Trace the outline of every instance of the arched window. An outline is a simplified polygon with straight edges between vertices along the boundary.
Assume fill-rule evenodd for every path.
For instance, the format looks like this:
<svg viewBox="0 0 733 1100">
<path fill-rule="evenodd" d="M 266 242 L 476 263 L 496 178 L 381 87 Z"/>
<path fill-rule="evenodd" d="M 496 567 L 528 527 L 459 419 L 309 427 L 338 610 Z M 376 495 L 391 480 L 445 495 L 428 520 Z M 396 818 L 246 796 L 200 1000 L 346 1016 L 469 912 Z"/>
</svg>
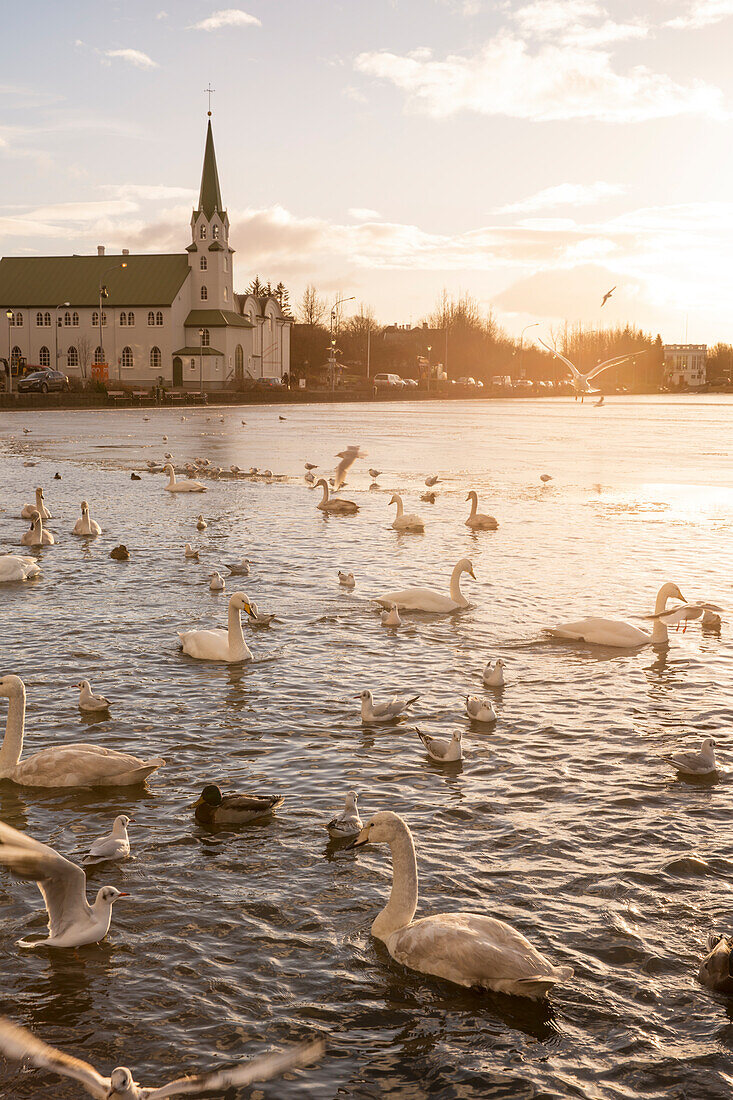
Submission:
<svg viewBox="0 0 733 1100">
<path fill-rule="evenodd" d="M 99 346 L 97 346 L 94 353 L 94 364 L 97 365 L 104 363 L 104 354 L 102 348 Z"/>
<path fill-rule="evenodd" d="M 155 320 L 156 326 L 161 327 L 163 326 L 163 316 L 162 311 L 157 311 Z"/>
<path fill-rule="evenodd" d="M 64 326 L 71 327 L 71 314 L 68 310 L 64 314 Z"/>
<path fill-rule="evenodd" d="M 155 326 L 155 315 L 153 311 L 149 311 L 147 319 L 148 326 Z"/>
<path fill-rule="evenodd" d="M 17 367 L 20 361 L 22 353 L 20 347 L 14 345 L 11 352 L 11 364 L 13 364 Z"/>
<path fill-rule="evenodd" d="M 155 346 L 151 348 L 150 355 L 150 366 L 152 370 L 160 371 L 162 362 L 161 349 Z"/>
<path fill-rule="evenodd" d="M 226 273 L 228 270 L 228 257 L 224 255 L 223 260 L 223 269 Z"/>
<path fill-rule="evenodd" d="M 205 240 L 207 236 L 207 228 L 205 224 L 200 225 L 200 239 Z"/>
<path fill-rule="evenodd" d="M 77 348 L 74 346 L 69 346 L 67 353 L 67 367 L 77 367 L 79 364 L 79 360 Z"/>
<path fill-rule="evenodd" d="M 51 327 L 51 316 L 50 312 L 45 312 L 44 317 L 44 327 Z"/>
<path fill-rule="evenodd" d="M 121 311 L 119 321 L 121 327 L 127 326 L 127 315 L 125 311 Z"/>
<path fill-rule="evenodd" d="M 208 300 L 208 290 L 206 285 L 201 285 L 200 297 L 202 301 Z"/>
<path fill-rule="evenodd" d="M 102 326 L 106 326 L 107 322 L 107 316 L 106 311 L 102 311 L 101 318 L 101 322 Z"/>
<path fill-rule="evenodd" d="M 201 330 L 201 334 L 200 338 L 202 347 L 210 347 L 210 332 L 208 328 L 204 328 Z"/>
<path fill-rule="evenodd" d="M 131 369 L 134 364 L 132 349 L 128 346 L 123 348 L 121 358 L 121 365 L 123 369 Z"/>
<path fill-rule="evenodd" d="M 78 312 L 74 311 L 72 315 L 72 327 L 79 327 L 79 316 Z"/>
<path fill-rule="evenodd" d="M 45 367 L 50 367 L 51 361 L 49 348 L 45 346 L 41 346 L 39 354 L 39 362 L 40 366 Z"/>
<path fill-rule="evenodd" d="M 216 223 L 212 227 L 212 240 L 219 240 L 219 227 Z"/>
<path fill-rule="evenodd" d="M 223 291 L 223 298 L 226 302 L 228 299 L 228 288 L 224 286 Z"/>
<path fill-rule="evenodd" d="M 22 312 L 16 312 L 11 320 L 11 324 L 18 327 L 23 327 L 23 316 Z"/>
<path fill-rule="evenodd" d="M 135 325 L 135 315 L 133 311 L 128 311 L 127 316 L 127 323 L 128 327 Z"/>
<path fill-rule="evenodd" d="M 192 357 L 192 359 L 190 359 L 190 370 L 193 371 L 195 370 L 195 361 Z"/>
<path fill-rule="evenodd" d="M 43 326 L 44 322 L 43 317 L 43 313 L 39 311 L 36 315 L 36 326 Z"/>
<path fill-rule="evenodd" d="M 200 270 L 206 271 L 208 267 L 207 257 L 203 256 L 200 259 Z"/>
</svg>

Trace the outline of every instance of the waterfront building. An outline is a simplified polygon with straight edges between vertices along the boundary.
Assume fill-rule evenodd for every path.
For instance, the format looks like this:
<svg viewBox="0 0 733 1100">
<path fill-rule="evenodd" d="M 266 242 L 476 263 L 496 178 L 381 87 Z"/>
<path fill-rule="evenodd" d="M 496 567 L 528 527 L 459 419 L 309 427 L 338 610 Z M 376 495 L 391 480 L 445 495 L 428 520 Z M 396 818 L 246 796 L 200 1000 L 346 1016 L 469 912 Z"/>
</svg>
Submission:
<svg viewBox="0 0 733 1100">
<path fill-rule="evenodd" d="M 676 344 L 677 345 L 664 345 L 664 373 L 665 383 L 669 388 L 696 387 L 703 386 L 706 382 L 707 345 L 701 345 Z"/>
</svg>

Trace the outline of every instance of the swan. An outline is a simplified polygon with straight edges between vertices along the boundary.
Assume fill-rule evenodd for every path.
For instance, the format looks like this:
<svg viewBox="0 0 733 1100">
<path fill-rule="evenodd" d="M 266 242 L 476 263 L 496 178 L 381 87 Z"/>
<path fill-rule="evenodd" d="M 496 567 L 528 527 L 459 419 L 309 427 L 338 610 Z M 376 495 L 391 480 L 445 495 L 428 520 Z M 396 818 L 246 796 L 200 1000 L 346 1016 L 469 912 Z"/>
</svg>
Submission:
<svg viewBox="0 0 733 1100">
<path fill-rule="evenodd" d="M 470 491 L 465 499 L 472 501 L 471 511 L 469 516 L 464 523 L 473 530 L 496 530 L 498 527 L 498 521 L 492 516 L 477 512 L 478 498 L 476 491 Z"/>
<path fill-rule="evenodd" d="M 0 583 L 5 583 L 23 581 L 34 578 L 41 575 L 41 571 L 36 561 L 33 558 L 7 554 L 9 555 L 0 555 Z"/>
<path fill-rule="evenodd" d="M 20 762 L 23 745 L 26 701 L 25 686 L 20 678 L 14 675 L 0 677 L 0 696 L 8 699 L 8 712 L 5 736 L 0 749 L 0 779 L 4 778 L 23 786 L 51 788 L 64 787 L 84 787 L 129 786 L 142 783 L 150 774 L 166 762 L 161 758 L 141 759 L 129 754 L 84 743 L 67 744 L 47 748 Z"/>
<path fill-rule="evenodd" d="M 590 617 L 576 622 L 567 623 L 545 630 L 544 633 L 557 638 L 580 641 L 592 644 L 620 648 L 633 648 L 650 643 L 656 645 L 667 644 L 669 639 L 666 623 L 657 616 L 651 634 L 623 621 L 613 620 L 597 617 Z M 679 589 L 673 582 L 666 582 L 658 591 L 655 607 L 655 616 L 663 615 L 668 599 L 673 598 L 686 602 Z"/>
<path fill-rule="evenodd" d="M 400 816 L 390 811 L 382 811 L 373 817 L 349 847 L 357 848 L 369 843 L 387 843 L 391 850 L 393 866 L 393 884 L 388 904 L 377 916 L 371 927 L 372 935 L 383 942 L 394 959 L 410 969 L 444 979 L 465 987 L 476 987 L 537 999 L 544 997 L 556 983 L 572 978 L 573 970 L 568 966 L 555 966 L 519 932 L 501 920 L 468 911 L 438 914 L 414 920 L 418 902 L 418 876 L 414 843 L 409 827 Z"/>
<path fill-rule="evenodd" d="M 34 511 L 38 511 L 41 517 L 44 521 L 52 518 L 51 514 L 45 506 L 44 501 L 43 489 L 39 487 L 35 489 L 36 504 L 28 504 L 24 506 L 20 514 L 20 518 L 27 519 L 31 519 Z"/>
<path fill-rule="evenodd" d="M 169 475 L 169 483 L 163 488 L 167 491 L 175 493 L 182 492 L 206 492 L 206 487 L 201 482 L 194 480 L 185 480 L 177 481 L 174 468 L 171 463 L 165 465 L 163 472 Z"/>
<path fill-rule="evenodd" d="M 22 545 L 33 546 L 55 545 L 55 539 L 52 533 L 43 527 L 43 520 L 38 512 L 35 510 L 31 522 L 31 528 L 22 535 L 20 540 Z"/>
<path fill-rule="evenodd" d="M 228 629 L 193 630 L 179 633 L 183 652 L 196 659 L 220 661 L 235 663 L 252 659 L 252 654 L 244 639 L 241 621 L 241 610 L 249 614 L 250 606 L 247 596 L 242 593 L 234 593 L 230 598 L 228 608 Z"/>
<path fill-rule="evenodd" d="M 327 482 L 323 477 L 316 482 L 316 487 L 322 487 L 323 491 L 323 495 L 321 501 L 317 504 L 317 508 L 329 514 L 342 515 L 357 513 L 359 509 L 357 504 L 351 501 L 340 498 L 333 498 L 329 499 L 329 488 Z"/>
<path fill-rule="evenodd" d="M 418 729 L 416 731 L 425 748 L 430 759 L 439 763 L 443 763 L 460 761 L 463 757 L 462 748 L 462 734 L 460 730 L 455 731 L 450 739 L 435 737 L 423 733 Z"/>
<path fill-rule="evenodd" d="M 357 808 L 357 792 L 349 791 L 345 798 L 344 809 L 332 818 L 325 827 L 332 839 L 357 836 L 364 827 Z"/>
<path fill-rule="evenodd" d="M 424 522 L 420 516 L 415 514 L 404 513 L 404 508 L 402 499 L 400 495 L 394 494 L 390 501 L 390 505 L 397 504 L 397 514 L 391 526 L 396 530 L 401 530 L 424 531 Z"/>
<path fill-rule="evenodd" d="M 81 518 L 77 520 L 72 532 L 76 536 L 96 536 L 102 533 L 100 525 L 89 516 L 89 506 L 87 501 L 81 501 Z"/>
<path fill-rule="evenodd" d="M 476 580 L 470 559 L 462 558 L 453 569 L 450 582 L 450 597 L 428 588 L 409 588 L 388 593 L 376 598 L 376 602 L 389 609 L 393 603 L 400 609 L 417 610 L 439 613 L 448 613 L 468 607 L 468 602 L 461 592 L 460 585 L 460 577 L 465 571 Z"/>
</svg>

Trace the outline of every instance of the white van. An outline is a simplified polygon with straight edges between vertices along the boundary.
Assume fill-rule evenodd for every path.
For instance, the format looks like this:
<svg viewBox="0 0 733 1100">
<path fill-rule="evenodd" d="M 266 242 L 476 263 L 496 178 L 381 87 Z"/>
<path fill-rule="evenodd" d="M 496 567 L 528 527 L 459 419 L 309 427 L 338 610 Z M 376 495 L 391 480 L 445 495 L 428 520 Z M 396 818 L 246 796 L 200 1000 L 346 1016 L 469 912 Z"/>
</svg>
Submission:
<svg viewBox="0 0 733 1100">
<path fill-rule="evenodd" d="M 373 382 L 375 387 L 382 388 L 387 388 L 394 387 L 403 388 L 405 384 L 401 377 L 395 374 L 385 373 L 379 373 L 374 375 Z"/>
</svg>

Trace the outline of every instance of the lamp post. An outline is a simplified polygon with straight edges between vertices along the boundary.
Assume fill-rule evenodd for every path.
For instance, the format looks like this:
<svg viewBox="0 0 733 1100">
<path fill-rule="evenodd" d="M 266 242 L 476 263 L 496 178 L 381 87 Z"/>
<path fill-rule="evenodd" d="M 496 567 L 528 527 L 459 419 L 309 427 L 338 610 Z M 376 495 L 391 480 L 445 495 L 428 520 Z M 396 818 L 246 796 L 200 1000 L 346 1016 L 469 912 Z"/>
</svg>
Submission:
<svg viewBox="0 0 733 1100">
<path fill-rule="evenodd" d="M 6 309 L 6 316 L 8 323 L 8 361 L 7 365 L 8 371 L 8 393 L 12 395 L 12 341 L 11 324 L 13 316 L 13 313 L 11 309 Z"/>
<path fill-rule="evenodd" d="M 59 355 L 58 344 L 58 329 L 60 326 L 60 320 L 57 312 L 62 308 L 68 308 L 70 304 L 69 302 L 65 302 L 56 307 L 55 313 L 56 313 L 55 322 L 56 320 L 55 329 L 55 358 L 54 362 L 55 368 L 58 372 L 58 359 Z"/>
<path fill-rule="evenodd" d="M 330 328 L 331 366 L 331 385 L 332 393 L 335 389 L 335 346 L 334 329 L 337 309 L 343 303 L 347 301 L 355 300 L 355 295 L 350 297 L 338 298 L 334 303 L 331 309 L 330 316 Z"/>
<path fill-rule="evenodd" d="M 431 369 L 431 356 L 432 346 L 428 344 L 427 348 L 428 356 L 428 362 L 427 385 L 427 392 L 430 393 Z"/>
<path fill-rule="evenodd" d="M 102 323 L 102 301 L 109 299 L 109 292 L 103 281 L 106 274 L 111 271 L 120 268 L 125 269 L 128 263 L 124 261 L 119 263 L 112 265 L 104 270 L 100 276 L 99 287 L 99 335 L 102 364 L 105 362 L 105 355 L 103 342 Z M 120 367 L 120 381 L 121 379 L 121 365 Z"/>
<path fill-rule="evenodd" d="M 200 393 L 203 394 L 203 343 L 205 332 L 203 327 L 198 330 L 198 332 L 200 339 Z"/>
<path fill-rule="evenodd" d="M 527 325 L 522 329 L 520 337 L 520 345 L 519 368 L 520 377 L 524 378 L 522 365 L 523 359 L 523 340 L 524 334 L 530 327 L 539 327 L 541 323 L 537 322 L 538 323 L 532 323 Z"/>
</svg>

